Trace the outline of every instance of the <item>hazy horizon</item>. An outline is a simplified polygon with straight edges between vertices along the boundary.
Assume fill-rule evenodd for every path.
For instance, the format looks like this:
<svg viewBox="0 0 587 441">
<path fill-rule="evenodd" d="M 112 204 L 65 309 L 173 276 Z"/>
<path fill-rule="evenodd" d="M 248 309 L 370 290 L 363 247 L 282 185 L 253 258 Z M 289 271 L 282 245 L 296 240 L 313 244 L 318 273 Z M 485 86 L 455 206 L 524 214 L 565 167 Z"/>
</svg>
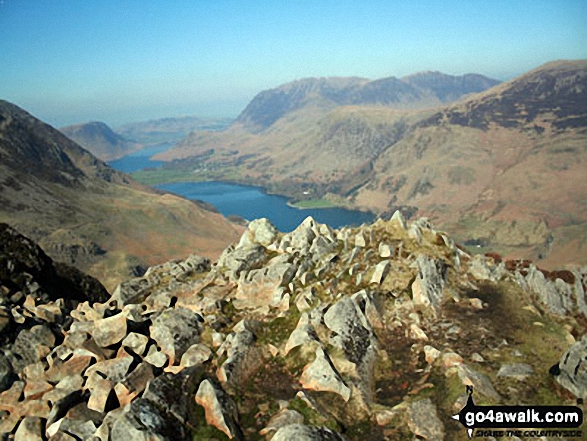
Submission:
<svg viewBox="0 0 587 441">
<path fill-rule="evenodd" d="M 476 73 L 500 80 L 506 80 L 553 60 L 587 58 L 587 24 L 587 3 L 583 1 L 478 1 L 474 2 L 388 1 L 361 2 L 355 1 L 291 2 L 179 1 L 168 4 L 151 1 L 138 2 L 105 0 L 99 3 L 68 0 L 49 2 L 30 0 L 4 0 L 0 5 L 0 98 L 13 102 L 39 118 L 57 127 L 94 120 L 103 121 L 114 127 L 130 122 L 177 116 L 236 117 L 258 92 L 304 77 L 358 76 L 373 79 L 393 76 L 400 77 L 422 71 L 432 70 L 454 75 Z"/>
</svg>

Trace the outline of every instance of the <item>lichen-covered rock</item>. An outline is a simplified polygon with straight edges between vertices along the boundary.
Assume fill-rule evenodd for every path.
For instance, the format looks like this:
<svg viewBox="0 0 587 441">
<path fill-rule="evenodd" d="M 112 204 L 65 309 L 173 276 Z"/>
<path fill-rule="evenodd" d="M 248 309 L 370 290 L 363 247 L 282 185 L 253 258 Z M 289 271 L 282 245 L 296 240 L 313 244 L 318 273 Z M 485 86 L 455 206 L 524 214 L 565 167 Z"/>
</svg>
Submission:
<svg viewBox="0 0 587 441">
<path fill-rule="evenodd" d="M 434 315 L 438 315 L 440 311 L 440 307 L 443 299 L 443 291 L 446 281 L 447 265 L 441 260 L 432 259 L 425 255 L 419 255 L 416 261 L 418 269 L 418 274 L 412 286 L 413 301 L 415 305 L 420 305 L 430 309 Z"/>
<path fill-rule="evenodd" d="M 165 373 L 150 381 L 141 397 L 157 404 L 159 409 L 164 410 L 165 414 L 170 414 L 183 423 L 187 420 L 188 412 L 188 391 L 192 389 L 191 384 L 198 378 L 196 374 L 191 375 L 184 370 L 178 374 Z"/>
<path fill-rule="evenodd" d="M 310 342 L 314 342 L 319 345 L 321 344 L 314 328 L 310 322 L 309 316 L 307 313 L 303 313 L 300 318 L 296 327 L 287 340 L 284 350 L 286 356 L 290 351 L 296 347 L 304 345 Z"/>
<path fill-rule="evenodd" d="M 111 432 L 111 439 L 115 440 L 160 441 L 187 441 L 192 439 L 182 423 L 172 416 L 161 412 L 156 404 L 148 400 L 140 398 L 131 403 L 128 407 L 127 411 L 114 422 Z"/>
<path fill-rule="evenodd" d="M 262 265 L 266 259 L 266 252 L 264 246 L 256 245 L 258 246 L 229 247 L 223 252 L 218 261 L 216 267 L 218 269 L 223 269 L 228 277 L 232 280 L 236 281 L 243 272 L 245 273 L 254 268 Z"/>
<path fill-rule="evenodd" d="M 279 306 L 284 294 L 283 289 L 279 289 L 290 283 L 295 273 L 297 268 L 291 261 L 291 256 L 283 255 L 271 259 L 263 268 L 249 271 L 246 275 L 242 275 L 239 279 L 235 299 L 233 303 L 239 309 L 243 308 L 274 307 Z"/>
<path fill-rule="evenodd" d="M 256 219 L 250 222 L 247 229 L 243 234 L 238 245 L 240 247 L 248 247 L 257 245 L 261 245 L 267 247 L 275 241 L 278 235 L 278 231 L 272 223 L 267 218 L 259 218 L 261 219 Z"/>
<path fill-rule="evenodd" d="M 95 342 L 101 347 L 106 347 L 120 342 L 127 336 L 127 324 L 126 317 L 121 313 L 120 313 L 113 316 L 95 321 L 94 324 L 93 337 Z"/>
<path fill-rule="evenodd" d="M 221 387 L 210 380 L 206 379 L 201 382 L 195 397 L 196 402 L 204 408 L 207 423 L 215 427 L 226 434 L 230 439 L 243 440 L 244 438 L 238 423 L 236 407 L 230 398 Z"/>
<path fill-rule="evenodd" d="M 243 384 L 264 362 L 263 355 L 261 349 L 254 346 L 255 338 L 253 333 L 246 329 L 239 332 L 232 333 L 228 336 L 219 349 L 218 355 L 227 354 L 227 358 L 217 371 L 217 377 L 223 384 L 227 383 L 234 384 Z"/>
<path fill-rule="evenodd" d="M 497 402 L 501 402 L 501 397 L 495 389 L 488 377 L 465 364 L 459 364 L 457 368 L 459 376 L 464 385 L 473 386 L 476 392 L 477 391 L 488 398 Z"/>
<path fill-rule="evenodd" d="M 170 359 L 170 364 L 174 364 L 175 360 L 179 361 L 186 350 L 194 344 L 199 343 L 202 329 L 203 318 L 198 314 L 188 309 L 179 307 L 164 309 L 152 322 L 150 335 L 157 343 L 161 349 Z"/>
<path fill-rule="evenodd" d="M 316 357 L 314 361 L 305 367 L 299 381 L 303 388 L 316 391 L 331 392 L 338 394 L 346 401 L 350 400 L 351 392 L 350 388 L 346 385 L 339 372 L 336 370 L 326 352 L 320 346 L 316 350 Z"/>
<path fill-rule="evenodd" d="M 429 398 L 424 399 L 409 403 L 407 407 L 407 419 L 409 428 L 418 438 L 432 441 L 443 440 L 445 435 L 445 431 L 444 426 L 437 413 L 436 407 Z"/>
<path fill-rule="evenodd" d="M 587 399 L 587 335 L 584 335 L 581 339 L 569 348 L 562 356 L 558 364 L 551 368 L 551 372 L 555 375 L 558 383 L 571 392 L 577 397 L 583 399 Z"/>
<path fill-rule="evenodd" d="M 379 262 L 376 266 L 370 282 L 372 284 L 381 284 L 387 275 L 389 271 L 390 267 L 390 263 L 387 259 L 386 261 Z"/>
<path fill-rule="evenodd" d="M 280 243 L 279 248 L 281 250 L 290 252 L 297 251 L 302 255 L 307 255 L 312 244 L 317 235 L 317 224 L 312 217 L 307 217 L 295 230 L 290 233 L 284 235 Z"/>
<path fill-rule="evenodd" d="M 43 441 L 43 434 L 42 419 L 38 417 L 25 417 L 20 423 L 14 435 L 14 441 Z"/>
<path fill-rule="evenodd" d="M 563 316 L 568 313 L 580 313 L 586 316 L 587 310 L 582 284 L 571 285 L 559 278 L 553 280 L 548 280 L 542 272 L 537 269 L 534 265 L 530 265 L 524 277 L 520 272 L 516 273 L 518 283 L 526 289 L 534 293 L 540 302 L 552 313 Z"/>
<path fill-rule="evenodd" d="M 506 363 L 501 366 L 497 374 L 498 377 L 510 377 L 522 381 L 528 377 L 533 374 L 534 370 L 529 364 L 525 363 Z"/>
<path fill-rule="evenodd" d="M 497 282 L 503 278 L 506 274 L 505 266 L 503 262 L 496 264 L 493 259 L 482 255 L 474 255 L 469 262 L 469 267 L 468 272 L 474 277 L 479 280 L 485 280 L 493 282 Z"/>
</svg>

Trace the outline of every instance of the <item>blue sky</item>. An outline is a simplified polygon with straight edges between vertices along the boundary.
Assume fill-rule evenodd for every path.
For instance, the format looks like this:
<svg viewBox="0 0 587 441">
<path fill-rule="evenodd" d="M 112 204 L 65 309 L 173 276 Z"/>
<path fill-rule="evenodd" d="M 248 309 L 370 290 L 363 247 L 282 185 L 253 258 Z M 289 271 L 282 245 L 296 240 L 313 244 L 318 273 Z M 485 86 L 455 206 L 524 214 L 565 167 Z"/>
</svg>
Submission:
<svg viewBox="0 0 587 441">
<path fill-rule="evenodd" d="M 587 59 L 587 0 L 465 0 L 461 1 L 421 0 L 402 1 L 298 0 L 263 1 L 251 0 L 0 0 L 0 98 L 14 102 L 45 121 L 56 126 L 99 119 L 113 126 L 126 122 L 169 116 L 191 115 L 235 117 L 258 92 L 300 78 L 312 76 L 360 76 L 374 79 L 389 76 L 402 76 L 424 70 L 436 70 L 451 74 L 480 73 L 503 81 L 554 59 Z"/>
</svg>

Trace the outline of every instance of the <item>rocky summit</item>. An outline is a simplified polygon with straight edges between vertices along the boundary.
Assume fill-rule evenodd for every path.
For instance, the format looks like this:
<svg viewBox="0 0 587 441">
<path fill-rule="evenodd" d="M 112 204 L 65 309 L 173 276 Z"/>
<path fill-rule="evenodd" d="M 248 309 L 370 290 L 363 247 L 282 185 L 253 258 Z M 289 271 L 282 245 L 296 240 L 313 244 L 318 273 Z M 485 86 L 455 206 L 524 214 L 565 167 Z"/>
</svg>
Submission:
<svg viewBox="0 0 587 441">
<path fill-rule="evenodd" d="M 504 261 L 496 254 L 474 256 L 422 218 L 408 224 L 398 212 L 389 220 L 353 228 L 332 229 L 309 218 L 291 233 L 282 234 L 265 218 L 251 222 L 239 242 L 226 249 L 215 263 L 196 255 L 150 268 L 143 276 L 121 283 L 109 298 L 72 295 L 75 283 L 46 287 L 34 262 L 50 267 L 52 262 L 23 237 L 31 264 L 7 251 L 2 253 L 0 385 L 0 429 L 3 439 L 26 440 L 269 440 L 329 440 L 464 439 L 466 432 L 451 416 L 461 411 L 467 400 L 466 386 L 472 386 L 476 404 L 575 405 L 587 397 L 587 352 L 585 291 L 587 270 L 545 272 L 528 261 Z"/>
</svg>

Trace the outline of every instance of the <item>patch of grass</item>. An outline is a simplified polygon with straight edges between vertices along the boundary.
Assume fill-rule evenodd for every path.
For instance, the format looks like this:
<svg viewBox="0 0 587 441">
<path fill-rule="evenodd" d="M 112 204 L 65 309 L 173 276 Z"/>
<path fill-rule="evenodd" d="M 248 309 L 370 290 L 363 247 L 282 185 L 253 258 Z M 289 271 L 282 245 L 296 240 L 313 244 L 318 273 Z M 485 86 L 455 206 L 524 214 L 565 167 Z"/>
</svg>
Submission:
<svg viewBox="0 0 587 441">
<path fill-rule="evenodd" d="M 283 317 L 276 318 L 269 322 L 263 324 L 256 333 L 257 339 L 260 344 L 267 344 L 269 343 L 278 346 L 287 340 L 297 325 L 301 315 L 297 308 L 290 308 L 287 314 Z"/>
<path fill-rule="evenodd" d="M 304 418 L 304 423 L 309 425 L 329 427 L 332 430 L 339 431 L 341 430 L 339 425 L 337 421 L 332 418 L 325 416 L 308 406 L 305 401 L 297 397 L 296 397 L 290 401 L 287 407 L 300 413 Z"/>
</svg>

